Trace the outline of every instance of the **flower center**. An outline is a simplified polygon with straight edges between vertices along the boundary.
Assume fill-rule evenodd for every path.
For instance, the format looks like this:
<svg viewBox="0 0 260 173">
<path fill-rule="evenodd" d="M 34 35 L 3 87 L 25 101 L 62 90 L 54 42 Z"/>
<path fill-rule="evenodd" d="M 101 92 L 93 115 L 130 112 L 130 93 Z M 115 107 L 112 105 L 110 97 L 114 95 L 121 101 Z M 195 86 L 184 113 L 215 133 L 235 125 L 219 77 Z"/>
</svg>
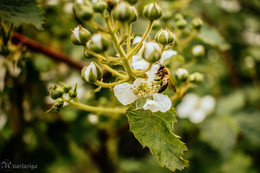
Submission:
<svg viewBox="0 0 260 173">
<path fill-rule="evenodd" d="M 148 83 L 147 80 L 143 80 L 143 81 L 134 85 L 132 89 L 133 93 L 137 95 L 140 98 L 146 98 L 152 96 L 155 92 L 156 94 L 160 86 L 158 82 L 159 81 L 152 81 Z"/>
</svg>

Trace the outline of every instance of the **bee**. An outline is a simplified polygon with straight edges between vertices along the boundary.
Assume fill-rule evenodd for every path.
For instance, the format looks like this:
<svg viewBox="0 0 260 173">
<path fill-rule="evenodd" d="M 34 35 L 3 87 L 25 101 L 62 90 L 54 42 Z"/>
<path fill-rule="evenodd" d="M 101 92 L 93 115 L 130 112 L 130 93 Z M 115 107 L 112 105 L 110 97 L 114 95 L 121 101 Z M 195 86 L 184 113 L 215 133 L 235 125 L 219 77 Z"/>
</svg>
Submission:
<svg viewBox="0 0 260 173">
<path fill-rule="evenodd" d="M 168 86 L 169 82 L 170 82 L 172 87 L 173 87 L 174 92 L 176 92 L 176 88 L 174 83 L 170 75 L 170 72 L 169 71 L 165 66 L 161 65 L 160 66 L 158 70 L 155 74 L 160 78 L 154 80 L 159 81 L 161 81 L 160 86 L 159 90 L 158 88 L 158 93 L 163 93 L 161 92 L 165 91 Z"/>
</svg>

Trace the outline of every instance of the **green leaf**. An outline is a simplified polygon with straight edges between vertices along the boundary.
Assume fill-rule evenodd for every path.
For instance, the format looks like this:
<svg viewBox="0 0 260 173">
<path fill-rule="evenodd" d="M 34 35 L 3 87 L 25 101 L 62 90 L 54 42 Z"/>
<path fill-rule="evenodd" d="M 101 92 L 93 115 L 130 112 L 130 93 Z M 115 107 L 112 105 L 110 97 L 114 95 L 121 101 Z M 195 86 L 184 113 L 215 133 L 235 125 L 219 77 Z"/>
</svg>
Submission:
<svg viewBox="0 0 260 173">
<path fill-rule="evenodd" d="M 42 10 L 38 7 L 36 1 L 34 0 L 3 0 L 1 1 L 0 2 L 0 18 L 4 19 L 4 20 L 12 22 L 16 24 L 20 24 L 24 23 L 28 24 L 32 24 L 38 28 L 39 29 L 43 28 L 42 27 L 43 19 L 43 14 Z"/>
<path fill-rule="evenodd" d="M 223 51 L 229 49 L 230 47 L 230 46 L 224 39 L 220 34 L 216 28 L 209 26 L 205 24 L 204 24 L 200 32 L 197 36 L 197 38 L 205 43 L 218 48 Z"/>
<path fill-rule="evenodd" d="M 176 122 L 176 112 L 172 109 L 166 113 L 158 112 L 153 113 L 149 110 L 145 110 L 141 109 L 136 110 L 133 106 L 127 110 L 126 114 L 128 118 L 130 126 L 130 129 L 133 133 L 139 142 L 145 147 L 147 146 L 150 150 L 152 154 L 156 156 L 161 166 L 164 166 L 173 171 L 177 169 L 181 170 L 188 165 L 188 161 L 187 161 L 182 158 L 183 154 L 183 151 L 187 150 L 187 149 L 183 142 L 180 141 L 178 136 L 173 133 L 173 123 Z"/>
</svg>

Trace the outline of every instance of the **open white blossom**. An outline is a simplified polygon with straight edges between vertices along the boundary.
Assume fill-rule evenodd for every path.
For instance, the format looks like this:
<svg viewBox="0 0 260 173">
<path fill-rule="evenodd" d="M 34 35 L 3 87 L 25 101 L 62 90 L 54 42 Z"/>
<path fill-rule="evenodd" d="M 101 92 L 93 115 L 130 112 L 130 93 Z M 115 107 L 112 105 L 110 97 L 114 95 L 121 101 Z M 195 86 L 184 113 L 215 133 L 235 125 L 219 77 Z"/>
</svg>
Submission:
<svg viewBox="0 0 260 173">
<path fill-rule="evenodd" d="M 147 75 L 151 77 L 147 79 L 140 78 L 136 79 L 133 84 L 127 83 L 123 83 L 115 86 L 114 89 L 114 93 L 117 98 L 122 105 L 127 105 L 132 103 L 140 98 L 145 98 L 147 99 L 145 105 L 144 103 L 143 109 L 148 110 L 148 109 L 152 111 L 153 112 L 161 111 L 162 112 L 167 112 L 171 107 L 171 101 L 169 97 L 160 93 L 157 93 L 158 89 L 158 84 L 154 83 L 153 79 L 151 74 L 154 73 L 150 71 Z"/>
<path fill-rule="evenodd" d="M 195 124 L 200 123 L 206 118 L 206 116 L 213 112 L 213 111 L 215 107 L 215 100 L 212 96 L 208 95 L 201 98 L 198 96 L 194 94 L 188 94 L 183 97 L 182 101 L 178 106 L 176 110 L 180 118 L 189 118 L 190 121 Z"/>
<path fill-rule="evenodd" d="M 143 46 L 142 47 L 137 54 L 132 57 L 132 64 L 131 64 L 134 70 L 136 70 L 141 69 L 139 70 L 147 69 L 149 67 L 150 63 L 143 58 L 142 53 L 144 50 L 144 48 L 147 43 L 145 42 L 143 42 Z M 177 52 L 173 50 L 164 50 L 162 54 L 160 60 L 158 62 L 161 64 L 163 64 L 165 60 L 172 58 L 173 56 L 177 54 Z M 136 36 L 133 41 L 133 44 L 135 44 L 141 41 L 141 37 L 137 36 Z"/>
</svg>

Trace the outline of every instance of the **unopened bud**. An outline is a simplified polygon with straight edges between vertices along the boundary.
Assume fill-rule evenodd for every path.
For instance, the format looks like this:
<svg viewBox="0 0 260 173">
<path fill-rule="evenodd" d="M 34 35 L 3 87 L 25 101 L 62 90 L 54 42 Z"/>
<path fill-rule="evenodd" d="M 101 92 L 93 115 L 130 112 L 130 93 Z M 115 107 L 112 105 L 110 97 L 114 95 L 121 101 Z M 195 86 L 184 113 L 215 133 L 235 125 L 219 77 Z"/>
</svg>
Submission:
<svg viewBox="0 0 260 173">
<path fill-rule="evenodd" d="M 62 87 L 55 85 L 54 87 L 50 88 L 50 94 L 51 98 L 55 100 L 56 99 L 62 97 L 62 96 L 64 92 Z"/>
<path fill-rule="evenodd" d="M 177 13 L 174 18 L 176 22 L 179 20 L 184 19 L 182 14 L 178 13 Z"/>
<path fill-rule="evenodd" d="M 200 84 L 204 79 L 204 75 L 198 72 L 196 72 L 194 73 L 189 76 L 189 80 L 191 83 Z"/>
<path fill-rule="evenodd" d="M 88 30 L 84 28 L 80 25 L 79 26 L 75 28 L 75 29 L 71 31 L 71 36 L 72 42 L 76 45 L 84 45 L 89 41 L 91 34 Z"/>
<path fill-rule="evenodd" d="M 126 22 L 130 20 L 132 11 L 131 9 L 131 5 L 129 3 L 125 2 L 120 2 L 117 6 L 114 12 L 114 17 L 118 20 L 122 22 Z"/>
<path fill-rule="evenodd" d="M 131 14 L 129 22 L 132 23 L 136 22 L 138 18 L 138 12 L 135 7 L 131 6 Z"/>
<path fill-rule="evenodd" d="M 202 57 L 205 55 L 205 50 L 203 46 L 201 45 L 197 45 L 192 48 L 192 52 L 193 56 L 197 58 Z"/>
<path fill-rule="evenodd" d="M 68 93 L 71 89 L 72 88 L 71 85 L 67 84 L 66 83 L 63 87 L 64 93 Z"/>
<path fill-rule="evenodd" d="M 93 4 L 93 8 L 95 12 L 99 13 L 103 13 L 104 10 L 107 9 L 107 3 L 103 0 L 99 0 Z"/>
<path fill-rule="evenodd" d="M 182 18 L 182 19 L 177 20 L 176 23 L 177 28 L 182 30 L 183 29 L 186 27 L 187 23 L 187 21 L 186 20 Z"/>
<path fill-rule="evenodd" d="M 192 27 L 196 30 L 200 30 L 203 24 L 203 21 L 199 18 L 194 18 L 191 23 Z"/>
<path fill-rule="evenodd" d="M 166 22 L 170 20 L 172 17 L 172 12 L 170 11 L 165 11 L 162 16 L 162 20 Z"/>
<path fill-rule="evenodd" d="M 143 56 L 145 60 L 151 63 L 154 63 L 160 60 L 161 56 L 161 52 L 160 45 L 158 43 L 154 42 L 148 42 L 147 44 L 146 42 L 143 52 Z"/>
<path fill-rule="evenodd" d="M 85 20 L 90 20 L 92 17 L 94 13 L 94 12 L 91 6 L 87 3 L 82 0 L 77 0 L 79 1 L 76 1 L 73 8 L 74 10 L 75 15 L 80 19 Z"/>
<path fill-rule="evenodd" d="M 178 80 L 182 81 L 186 81 L 188 79 L 189 75 L 188 71 L 186 69 L 182 68 L 178 68 L 176 72 L 176 76 Z"/>
<path fill-rule="evenodd" d="M 162 15 L 162 11 L 161 7 L 157 4 L 159 3 L 153 2 L 148 4 L 144 7 L 143 13 L 144 17 L 148 18 L 150 20 L 155 20 L 159 19 Z"/>
<path fill-rule="evenodd" d="M 108 49 L 110 42 L 109 38 L 106 35 L 99 33 L 92 35 L 91 41 L 88 44 L 88 48 L 97 53 L 101 53 L 106 51 Z"/>
<path fill-rule="evenodd" d="M 55 101 L 53 106 L 59 108 L 61 108 L 64 104 L 64 102 L 62 98 L 57 98 Z"/>
<path fill-rule="evenodd" d="M 83 79 L 88 82 L 91 83 L 93 83 L 100 79 L 101 79 L 102 75 L 103 74 L 101 69 L 100 68 L 96 63 L 92 62 L 87 66 L 85 66 L 82 70 L 81 74 Z"/>
<path fill-rule="evenodd" d="M 168 28 L 164 30 L 162 29 L 156 33 L 155 38 L 155 40 L 159 43 L 164 45 L 173 43 L 175 39 L 175 36 Z"/>
<path fill-rule="evenodd" d="M 70 98 L 74 98 L 77 97 L 77 92 L 74 88 L 74 91 L 72 88 L 69 92 L 69 96 Z"/>
</svg>

